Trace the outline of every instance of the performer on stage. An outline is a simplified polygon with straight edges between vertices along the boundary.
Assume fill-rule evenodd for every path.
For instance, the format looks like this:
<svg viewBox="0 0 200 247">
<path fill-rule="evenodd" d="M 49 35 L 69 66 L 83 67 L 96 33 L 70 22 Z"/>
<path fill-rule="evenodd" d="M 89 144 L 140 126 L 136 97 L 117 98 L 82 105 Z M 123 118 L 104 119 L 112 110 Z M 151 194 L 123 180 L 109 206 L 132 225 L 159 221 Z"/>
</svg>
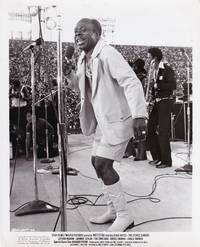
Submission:
<svg viewBox="0 0 200 247">
<path fill-rule="evenodd" d="M 37 150 L 37 154 L 38 158 L 42 158 L 46 157 L 46 150 L 45 152 L 46 144 L 46 128 L 48 128 L 48 140 L 49 150 L 50 156 L 55 156 L 53 148 L 53 146 L 54 130 L 52 125 L 44 119 L 40 118 L 37 117 L 37 113 L 36 115 L 36 138 Z M 27 109 L 26 114 L 27 123 L 26 128 L 26 159 L 29 159 L 30 150 L 32 137 L 32 111 Z"/>
<path fill-rule="evenodd" d="M 134 213 L 128 210 L 124 193 L 121 184 L 119 175 L 113 167 L 113 162 L 116 161 L 120 162 L 122 158 L 128 142 L 133 135 L 137 138 L 146 130 L 145 119 L 147 115 L 143 89 L 141 83 L 131 68 L 119 52 L 114 48 L 108 45 L 101 37 L 102 30 L 100 24 L 97 20 L 85 18 L 79 21 L 75 28 L 75 43 L 82 52 L 78 62 L 77 73 L 71 72 L 66 69 L 65 74 L 71 81 L 71 88 L 79 88 L 81 97 L 80 121 L 83 134 L 88 135 L 95 133 L 91 160 L 99 179 L 103 181 L 104 194 L 107 199 L 108 208 L 104 215 L 90 218 L 91 223 L 100 224 L 114 221 L 107 231 L 112 232 L 120 232 L 125 231 L 128 227 L 133 227 Z"/>
<path fill-rule="evenodd" d="M 163 56 L 161 50 L 157 48 L 150 48 L 148 51 L 148 56 L 150 60 L 151 64 L 153 83 L 151 92 L 152 94 L 150 98 L 152 99 L 153 105 L 152 109 L 149 115 L 148 126 L 147 124 L 148 132 L 147 130 L 148 135 L 147 138 L 149 145 L 150 152 L 152 156 L 153 160 L 148 163 L 154 165 L 158 168 L 164 168 L 172 166 L 171 150 L 169 136 L 170 138 L 170 132 L 171 114 L 174 100 L 173 97 L 173 90 L 176 89 L 176 82 L 173 70 L 169 65 L 162 60 Z"/>
<path fill-rule="evenodd" d="M 26 85 L 22 85 L 20 81 L 21 80 L 14 80 L 11 86 L 9 91 L 9 95 L 11 103 L 11 107 L 16 107 L 20 106 L 21 107 L 25 106 L 29 104 L 31 100 L 31 91 L 30 87 Z"/>
</svg>

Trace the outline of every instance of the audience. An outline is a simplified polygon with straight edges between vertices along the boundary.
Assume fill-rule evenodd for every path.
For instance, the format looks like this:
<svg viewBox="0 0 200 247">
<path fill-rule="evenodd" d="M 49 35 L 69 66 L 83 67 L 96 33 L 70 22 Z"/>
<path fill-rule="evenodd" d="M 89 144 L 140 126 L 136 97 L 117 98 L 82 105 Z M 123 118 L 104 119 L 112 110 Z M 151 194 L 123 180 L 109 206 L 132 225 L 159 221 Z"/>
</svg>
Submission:
<svg viewBox="0 0 200 247">
<path fill-rule="evenodd" d="M 39 47 L 35 47 L 35 67 L 36 101 L 51 93 L 51 83 L 57 76 L 57 46 L 56 42 L 44 42 L 43 48 L 41 54 Z M 13 40 L 9 40 L 9 63 L 10 81 L 21 80 L 19 81 L 29 89 L 31 85 L 30 62 L 30 51 L 22 52 L 23 48 L 31 41 Z M 158 47 L 162 50 L 163 54 L 167 61 L 176 73 L 177 88 L 175 92 L 177 97 L 183 97 L 183 86 L 187 81 L 187 62 L 179 47 Z M 65 111 L 65 121 L 67 124 L 68 133 L 80 133 L 79 112 L 78 105 L 79 107 L 80 99 L 79 94 L 69 89 L 64 90 L 65 106 L 64 113 Z M 147 58 L 147 51 L 149 47 L 145 46 L 115 45 L 114 46 L 124 57 L 128 61 L 134 61 L 139 58 L 146 60 Z M 72 59 L 73 65 L 76 65 L 79 53 L 76 48 Z M 66 48 L 72 43 L 63 43 L 63 60 L 65 56 Z M 191 58 L 192 55 L 192 48 L 187 47 L 183 49 L 188 53 Z M 50 124 L 54 126 L 56 125 L 56 118 L 53 118 L 55 121 L 53 122 L 49 119 Z M 44 117 L 44 109 L 40 109 L 40 117 Z M 48 110 L 48 115 L 51 114 L 52 108 Z M 11 114 L 11 119 L 13 122 L 13 114 Z M 41 103 L 40 108 L 44 108 Z M 11 101 L 10 99 L 10 110 L 11 108 Z M 14 129 L 12 125 L 10 129 Z M 25 127 L 23 130 L 25 135 Z"/>
</svg>

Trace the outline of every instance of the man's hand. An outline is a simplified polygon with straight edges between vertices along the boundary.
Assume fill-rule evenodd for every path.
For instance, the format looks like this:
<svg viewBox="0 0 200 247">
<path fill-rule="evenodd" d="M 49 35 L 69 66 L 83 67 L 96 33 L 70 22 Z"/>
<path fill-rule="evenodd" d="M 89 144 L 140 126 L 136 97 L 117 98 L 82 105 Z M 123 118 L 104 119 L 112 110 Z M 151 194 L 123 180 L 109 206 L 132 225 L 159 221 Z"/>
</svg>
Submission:
<svg viewBox="0 0 200 247">
<path fill-rule="evenodd" d="M 72 70 L 73 66 L 72 67 L 72 62 L 66 58 L 65 59 L 63 65 L 63 72 L 64 76 L 66 76 L 70 74 Z"/>
<path fill-rule="evenodd" d="M 75 109 L 77 110 L 80 110 L 81 106 L 81 102 L 80 102 L 76 105 Z"/>
<path fill-rule="evenodd" d="M 140 137 L 146 135 L 146 123 L 145 118 L 135 118 L 137 119 L 133 119 L 133 124 L 134 136 L 136 140 L 142 138 Z"/>
</svg>

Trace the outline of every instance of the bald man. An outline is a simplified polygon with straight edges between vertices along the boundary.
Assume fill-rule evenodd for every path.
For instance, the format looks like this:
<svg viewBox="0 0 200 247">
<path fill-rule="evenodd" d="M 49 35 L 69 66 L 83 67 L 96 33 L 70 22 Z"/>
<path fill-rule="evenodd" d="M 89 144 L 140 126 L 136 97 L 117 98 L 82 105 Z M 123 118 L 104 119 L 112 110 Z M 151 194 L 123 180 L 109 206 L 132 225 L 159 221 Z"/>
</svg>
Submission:
<svg viewBox="0 0 200 247">
<path fill-rule="evenodd" d="M 122 232 L 134 226 L 134 214 L 128 209 L 124 193 L 121 184 L 119 175 L 112 165 L 114 161 L 120 162 L 122 158 L 128 142 L 133 135 L 136 138 L 142 134 L 146 129 L 145 119 L 147 115 L 143 89 L 141 83 L 136 75 L 122 56 L 117 50 L 107 44 L 101 37 L 102 30 L 100 24 L 97 20 L 85 18 L 79 21 L 75 28 L 75 43 L 82 52 L 79 58 L 77 72 L 76 74 L 66 68 L 64 72 L 69 78 L 71 88 L 80 89 L 81 100 L 80 121 L 83 134 L 87 135 L 94 134 L 94 140 L 91 161 L 98 177 L 103 183 L 104 195 L 107 201 L 108 209 L 104 214 L 96 217 L 91 217 L 90 221 L 95 224 L 103 224 L 109 222 L 114 222 L 108 229 L 109 232 Z"/>
</svg>

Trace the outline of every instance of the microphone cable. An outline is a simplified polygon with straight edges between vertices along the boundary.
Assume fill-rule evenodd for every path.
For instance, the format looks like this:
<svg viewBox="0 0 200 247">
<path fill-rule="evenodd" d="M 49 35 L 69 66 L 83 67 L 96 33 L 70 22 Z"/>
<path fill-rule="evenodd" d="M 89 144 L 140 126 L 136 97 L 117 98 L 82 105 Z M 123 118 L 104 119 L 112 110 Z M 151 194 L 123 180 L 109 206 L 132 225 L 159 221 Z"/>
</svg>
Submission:
<svg viewBox="0 0 200 247">
<path fill-rule="evenodd" d="M 13 187 L 15 174 L 16 168 L 16 166 L 19 148 L 19 137 L 20 121 L 21 116 L 20 113 L 20 89 L 18 93 L 19 100 L 19 104 L 17 108 L 17 122 L 16 137 L 16 148 L 15 152 L 14 159 L 13 171 L 11 176 L 10 191 L 10 195 L 11 197 Z M 13 148 L 12 149 L 13 151 Z"/>
<path fill-rule="evenodd" d="M 129 193 L 125 191 L 123 192 L 127 195 L 135 198 L 137 199 L 128 200 L 127 203 L 131 203 L 135 201 L 142 200 L 149 200 L 154 203 L 159 203 L 161 200 L 158 198 L 152 197 L 152 196 L 156 190 L 158 181 L 161 179 L 166 178 L 174 178 L 191 179 L 191 177 L 187 175 L 183 174 L 179 175 L 178 173 L 172 174 L 165 173 L 167 174 L 163 174 L 155 176 L 153 180 L 154 180 L 152 187 L 152 189 L 150 193 L 145 195 L 136 195 Z M 97 202 L 99 199 L 103 194 L 99 195 L 93 195 L 91 194 L 87 195 L 83 194 L 80 194 L 76 195 L 70 195 L 73 197 L 66 202 L 71 205 L 78 205 L 85 204 L 91 206 L 106 206 L 106 204 L 97 204 Z M 89 179 L 96 181 L 98 181 L 98 179 L 88 176 L 79 171 L 78 173 L 82 176 Z M 85 198 L 84 199 L 82 198 L 86 196 L 89 196 L 93 197 L 93 196 L 97 197 L 97 201 L 96 199 L 95 202 L 93 202 L 89 199 Z M 79 200 L 80 197 L 80 202 Z"/>
<path fill-rule="evenodd" d="M 153 219 L 141 222 L 142 223 L 135 224 L 133 228 L 143 225 L 148 223 L 157 222 L 168 220 L 183 219 L 192 219 L 192 217 L 190 216 L 179 216 L 181 217 L 177 216 L 170 216 L 172 217 L 167 217 L 155 219 Z"/>
<path fill-rule="evenodd" d="M 154 180 L 152 187 L 152 191 L 148 194 L 144 195 L 136 195 L 125 192 L 124 193 L 132 197 L 136 197 L 136 199 L 128 200 L 127 203 L 131 203 L 140 200 L 145 200 L 147 199 L 154 203 L 159 203 L 161 200 L 157 198 L 152 197 L 152 196 L 156 190 L 158 181 L 164 178 L 175 178 L 188 179 L 192 179 L 190 175 L 180 173 L 181 175 L 177 173 L 173 174 L 167 173 L 166 174 L 162 174 L 155 176 L 153 180 Z M 90 206 L 104 206 L 108 205 L 104 203 L 102 204 L 96 202 L 104 195 L 102 194 L 98 195 L 84 194 L 78 194 L 76 195 L 70 195 L 71 198 L 66 202 L 70 205 L 75 205 L 76 207 L 69 209 L 77 209 L 80 205 L 84 204 Z M 133 228 L 138 227 L 138 226 L 154 222 L 165 221 L 165 220 L 186 219 L 192 219 L 192 217 L 188 216 L 172 216 L 170 217 L 166 217 L 144 221 L 137 224 L 135 224 Z M 98 179 L 88 176 L 79 171 L 79 174 L 86 178 L 93 180 L 98 181 Z M 93 201 L 85 197 L 96 197 L 96 201 Z"/>
</svg>

